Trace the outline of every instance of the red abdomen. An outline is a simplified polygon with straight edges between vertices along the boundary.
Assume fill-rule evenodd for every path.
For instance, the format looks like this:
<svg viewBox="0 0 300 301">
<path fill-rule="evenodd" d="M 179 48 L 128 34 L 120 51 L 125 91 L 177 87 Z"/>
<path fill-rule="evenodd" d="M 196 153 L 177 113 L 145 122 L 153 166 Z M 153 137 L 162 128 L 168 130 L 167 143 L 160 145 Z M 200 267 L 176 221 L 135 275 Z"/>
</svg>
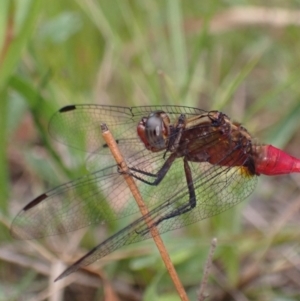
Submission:
<svg viewBox="0 0 300 301">
<path fill-rule="evenodd" d="M 272 175 L 288 174 L 295 172 L 300 172 L 300 160 L 271 145 L 263 145 L 259 146 L 256 146 L 255 170 L 257 174 Z"/>
</svg>

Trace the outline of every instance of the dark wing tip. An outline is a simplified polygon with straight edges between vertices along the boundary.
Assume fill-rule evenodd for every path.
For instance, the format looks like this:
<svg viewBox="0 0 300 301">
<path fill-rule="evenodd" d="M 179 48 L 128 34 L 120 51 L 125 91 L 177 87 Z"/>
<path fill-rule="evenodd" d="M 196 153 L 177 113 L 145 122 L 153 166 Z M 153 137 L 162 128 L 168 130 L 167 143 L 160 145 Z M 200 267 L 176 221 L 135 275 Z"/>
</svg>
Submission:
<svg viewBox="0 0 300 301">
<path fill-rule="evenodd" d="M 43 193 L 43 194 L 39 196 L 26 205 L 23 209 L 23 211 L 26 211 L 32 208 L 48 197 L 47 194 Z"/>
<path fill-rule="evenodd" d="M 55 282 L 56 282 L 62 279 L 63 277 L 61 273 L 54 281 Z"/>
<path fill-rule="evenodd" d="M 74 105 L 68 105 L 64 107 L 59 110 L 60 113 L 62 113 L 74 110 L 76 109 L 76 106 Z"/>
<path fill-rule="evenodd" d="M 62 279 L 71 274 L 77 271 L 82 267 L 87 265 L 95 261 L 96 260 L 93 260 L 89 262 L 85 262 L 85 259 L 89 257 L 92 254 L 98 249 L 99 245 L 92 249 L 86 254 L 82 257 L 80 258 L 74 263 L 62 272 L 54 281 L 55 282 Z"/>
<path fill-rule="evenodd" d="M 78 270 L 78 269 L 79 268 L 74 265 L 73 265 L 69 267 L 60 274 L 54 281 L 55 282 L 56 282 L 64 278 L 70 274 Z"/>
<path fill-rule="evenodd" d="M 43 237 L 39 227 L 38 226 L 35 230 L 33 227 L 33 223 L 32 225 L 31 220 L 29 224 L 28 223 L 25 211 L 26 212 L 37 205 L 44 200 L 48 198 L 48 194 L 44 193 L 37 197 L 29 203 L 22 209 L 14 220 L 10 229 L 10 235 L 16 239 L 28 239 L 39 238 Z"/>
</svg>

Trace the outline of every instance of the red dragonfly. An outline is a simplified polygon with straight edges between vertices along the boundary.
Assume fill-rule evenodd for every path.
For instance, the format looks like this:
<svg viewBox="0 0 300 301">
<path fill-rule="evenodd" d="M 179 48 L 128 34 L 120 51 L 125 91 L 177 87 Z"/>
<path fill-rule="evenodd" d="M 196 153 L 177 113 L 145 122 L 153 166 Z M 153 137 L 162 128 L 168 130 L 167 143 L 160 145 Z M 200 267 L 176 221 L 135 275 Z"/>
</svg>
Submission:
<svg viewBox="0 0 300 301">
<path fill-rule="evenodd" d="M 100 223 L 124 217 L 138 211 L 137 207 L 118 167 L 110 155 L 110 151 L 101 135 L 101 124 L 106 123 L 115 138 L 128 166 L 130 175 L 135 178 L 141 192 L 150 209 L 149 216 L 160 233 L 175 229 L 218 214 L 234 206 L 252 193 L 260 174 L 271 175 L 286 174 L 300 171 L 300 160 L 293 157 L 270 145 L 254 144 L 251 136 L 241 124 L 230 120 L 228 116 L 218 111 L 208 111 L 182 106 L 152 106 L 126 107 L 95 105 L 69 105 L 59 110 L 52 118 L 49 125 L 49 134 L 62 143 L 89 152 L 89 162 L 92 172 L 80 178 L 57 187 L 37 197 L 22 209 L 12 223 L 11 232 L 14 237 L 24 239 L 38 238 L 70 232 L 92 224 Z M 152 236 L 143 216 L 98 245 L 62 273 L 57 280 L 62 278 L 82 267 L 90 264 L 122 246 L 143 240 Z"/>
</svg>

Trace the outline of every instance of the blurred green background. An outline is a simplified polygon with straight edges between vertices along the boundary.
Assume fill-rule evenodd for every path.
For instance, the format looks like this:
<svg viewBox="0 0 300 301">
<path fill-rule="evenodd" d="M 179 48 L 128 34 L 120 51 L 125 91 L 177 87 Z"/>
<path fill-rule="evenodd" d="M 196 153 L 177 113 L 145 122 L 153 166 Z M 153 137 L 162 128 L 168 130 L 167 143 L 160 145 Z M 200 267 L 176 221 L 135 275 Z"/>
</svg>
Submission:
<svg viewBox="0 0 300 301">
<path fill-rule="evenodd" d="M 63 263 L 70 264 L 102 240 L 130 222 L 131 217 L 116 222 L 107 229 L 94 227 L 69 237 L 55 237 L 41 241 L 15 241 L 10 237 L 9 229 L 12 219 L 22 207 L 39 194 L 54 186 L 80 176 L 80 172 L 74 167 L 73 158 L 48 136 L 47 125 L 51 115 L 66 104 L 90 103 L 124 105 L 174 104 L 221 110 L 233 119 L 241 122 L 259 141 L 283 148 L 295 156 L 300 156 L 300 27 L 300 1 L 263 1 L 236 1 L 158 0 L 146 1 L 54 0 L 50 1 L 28 0 L 0 0 L 0 91 L 1 95 L 0 124 L 0 208 L 1 212 L 0 275 L 0 300 L 179 300 L 152 241 L 148 240 L 119 250 L 88 268 L 93 274 L 73 276 L 54 284 L 53 279 L 63 270 Z M 208 252 L 211 239 L 217 236 L 218 244 L 207 288 L 208 300 L 300 300 L 300 220 L 299 175 L 278 177 L 260 177 L 257 189 L 248 200 L 225 213 L 163 236 L 173 262 L 191 300 L 195 300 Z"/>
</svg>

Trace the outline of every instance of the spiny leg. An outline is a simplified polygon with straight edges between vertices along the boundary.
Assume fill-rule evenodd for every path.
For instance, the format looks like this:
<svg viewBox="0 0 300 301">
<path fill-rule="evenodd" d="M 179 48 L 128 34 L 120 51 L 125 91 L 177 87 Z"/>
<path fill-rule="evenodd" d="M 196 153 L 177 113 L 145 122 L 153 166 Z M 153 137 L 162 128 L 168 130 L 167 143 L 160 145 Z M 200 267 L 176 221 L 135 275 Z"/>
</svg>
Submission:
<svg viewBox="0 0 300 301">
<path fill-rule="evenodd" d="M 186 157 L 184 157 L 184 169 L 189 192 L 189 199 L 187 203 L 183 204 L 169 213 L 161 217 L 152 224 L 152 227 L 157 226 L 163 221 L 181 215 L 190 211 L 194 208 L 196 207 L 196 198 L 193 181 L 192 177 L 192 173 Z M 149 230 L 149 228 L 145 229 L 145 230 L 138 232 L 137 233 L 141 235 L 145 235 Z"/>
<path fill-rule="evenodd" d="M 130 173 L 131 176 L 147 184 L 155 186 L 159 184 L 163 179 L 167 173 L 173 163 L 177 157 L 178 156 L 176 153 L 172 153 L 168 158 L 160 169 L 156 174 L 149 173 L 142 170 L 137 169 L 133 167 L 128 168 L 132 171 L 139 173 L 143 175 L 154 177 L 157 178 L 152 182 L 148 181 L 137 175 L 133 173 Z"/>
</svg>

